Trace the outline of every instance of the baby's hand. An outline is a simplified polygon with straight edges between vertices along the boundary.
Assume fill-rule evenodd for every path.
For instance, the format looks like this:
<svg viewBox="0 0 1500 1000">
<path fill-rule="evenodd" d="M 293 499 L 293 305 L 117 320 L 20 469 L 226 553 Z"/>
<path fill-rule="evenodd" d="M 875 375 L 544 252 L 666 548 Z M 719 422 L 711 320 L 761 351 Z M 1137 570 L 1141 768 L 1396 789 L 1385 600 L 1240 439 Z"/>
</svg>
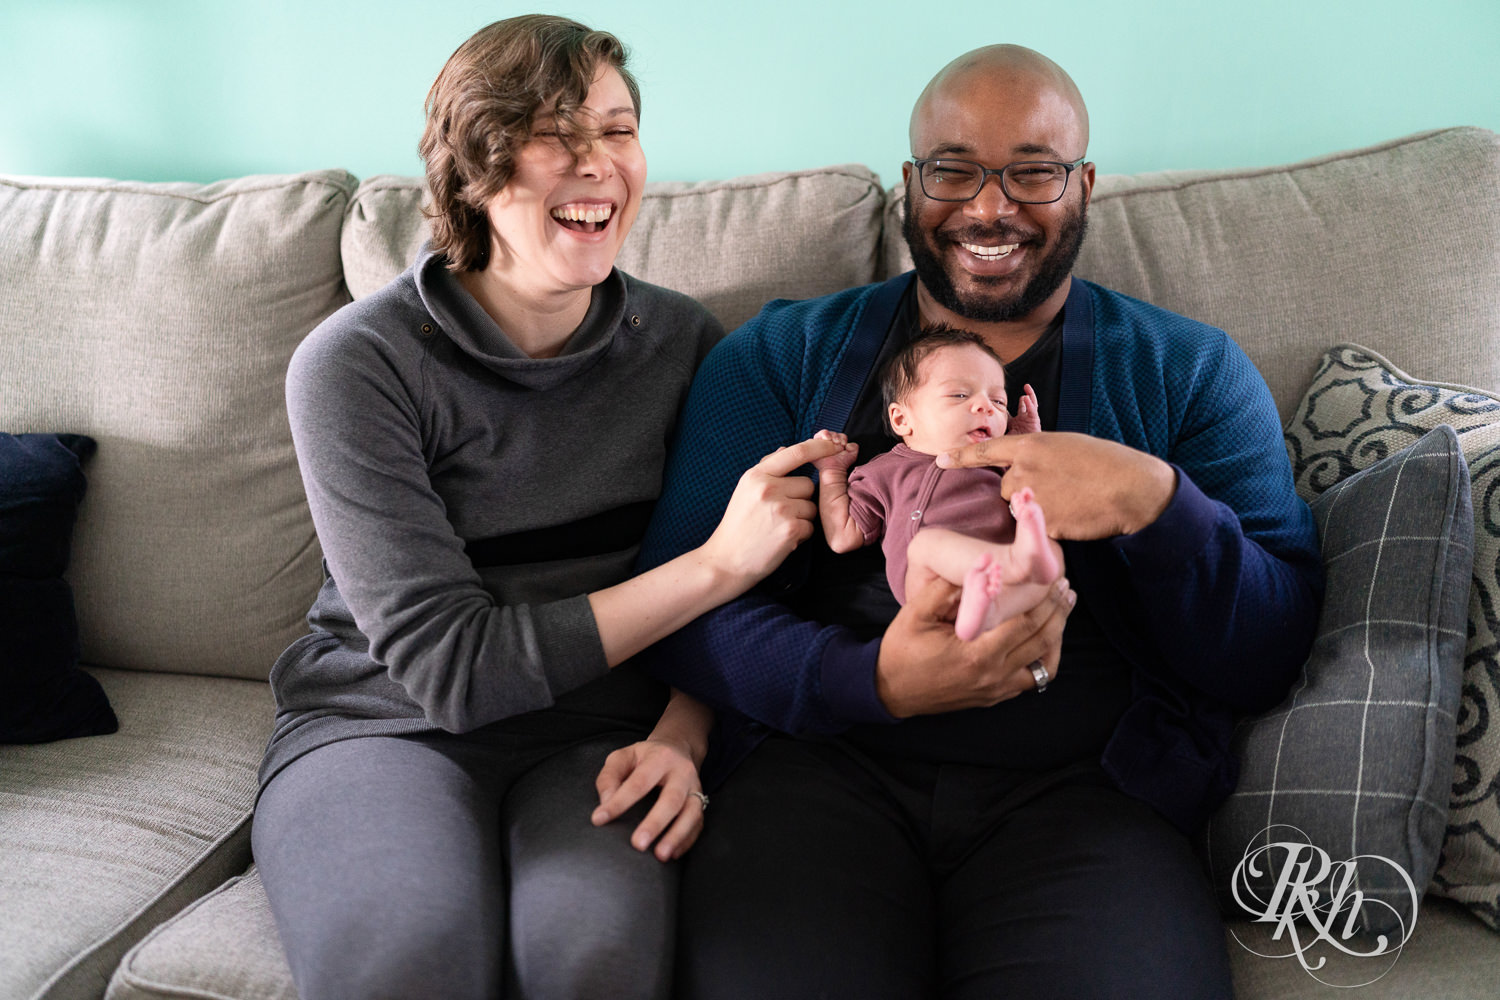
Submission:
<svg viewBox="0 0 1500 1000">
<path fill-rule="evenodd" d="M 1023 396 L 1018 405 L 1017 412 L 1011 419 L 1006 431 L 1007 434 L 1019 434 L 1037 432 L 1041 430 L 1040 418 L 1037 397 L 1031 385 L 1027 384 L 1023 390 Z"/>
<path fill-rule="evenodd" d="M 845 434 L 824 429 L 817 432 L 813 439 L 830 441 L 841 446 L 843 450 L 828 457 L 816 460 L 812 463 L 820 474 L 828 471 L 845 472 L 854 462 L 857 456 L 858 448 L 857 444 L 850 442 Z"/>
</svg>

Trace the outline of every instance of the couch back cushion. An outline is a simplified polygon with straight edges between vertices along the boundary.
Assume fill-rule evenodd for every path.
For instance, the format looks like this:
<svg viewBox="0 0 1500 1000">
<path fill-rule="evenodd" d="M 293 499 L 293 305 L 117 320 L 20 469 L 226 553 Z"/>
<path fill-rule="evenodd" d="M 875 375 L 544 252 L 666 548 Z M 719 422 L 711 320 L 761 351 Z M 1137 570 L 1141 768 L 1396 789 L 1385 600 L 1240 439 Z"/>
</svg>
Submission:
<svg viewBox="0 0 1500 1000">
<path fill-rule="evenodd" d="M 1349 340 L 1369 346 L 1416 375 L 1500 391 L 1500 136 L 1483 129 L 1454 127 L 1286 166 L 1253 169 L 1100 176 L 1089 211 L 1089 232 L 1075 274 L 1226 330 L 1244 348 L 1267 380 L 1284 421 L 1289 419 L 1328 347 Z M 885 274 L 911 266 L 900 233 L 900 188 L 889 198 Z"/>
<path fill-rule="evenodd" d="M 304 335 L 348 298 L 341 272 L 338 235 L 355 180 L 340 170 L 286 177 L 250 177 L 205 186 L 0 178 L 0 431 L 85 433 L 99 442 L 77 524 L 69 578 L 75 591 L 83 661 L 100 666 L 264 678 L 281 649 L 306 630 L 304 617 L 320 582 L 320 555 L 306 505 L 285 414 L 283 382 L 288 359 Z"/>
<path fill-rule="evenodd" d="M 729 330 L 742 323 L 773 298 L 807 298 L 874 281 L 879 257 L 884 195 L 875 174 L 860 166 L 839 166 L 820 169 L 748 176 L 725 181 L 647 183 L 639 214 L 616 263 L 635 277 L 692 295 L 710 309 Z M 350 290 L 357 299 L 382 287 L 410 264 L 428 232 L 420 210 L 426 187 L 420 178 L 377 176 L 362 183 L 351 204 L 343 239 L 344 265 Z"/>
</svg>

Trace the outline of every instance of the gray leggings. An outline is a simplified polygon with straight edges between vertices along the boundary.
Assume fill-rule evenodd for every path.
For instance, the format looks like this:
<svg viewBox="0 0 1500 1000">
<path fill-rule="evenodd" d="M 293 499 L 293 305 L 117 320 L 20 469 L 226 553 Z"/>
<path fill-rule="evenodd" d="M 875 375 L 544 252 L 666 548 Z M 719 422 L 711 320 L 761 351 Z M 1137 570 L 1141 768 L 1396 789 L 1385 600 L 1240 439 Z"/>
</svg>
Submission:
<svg viewBox="0 0 1500 1000">
<path fill-rule="evenodd" d="M 253 828 L 253 850 L 301 1000 L 403 998 L 666 998 L 670 993 L 678 868 L 630 848 L 628 838 L 643 810 L 600 829 L 589 824 L 597 799 L 593 781 L 608 752 L 640 737 L 620 731 L 564 745 L 514 733 L 488 737 L 482 733 L 468 736 L 366 737 L 325 745 L 293 761 L 270 781 L 259 800 Z"/>
</svg>

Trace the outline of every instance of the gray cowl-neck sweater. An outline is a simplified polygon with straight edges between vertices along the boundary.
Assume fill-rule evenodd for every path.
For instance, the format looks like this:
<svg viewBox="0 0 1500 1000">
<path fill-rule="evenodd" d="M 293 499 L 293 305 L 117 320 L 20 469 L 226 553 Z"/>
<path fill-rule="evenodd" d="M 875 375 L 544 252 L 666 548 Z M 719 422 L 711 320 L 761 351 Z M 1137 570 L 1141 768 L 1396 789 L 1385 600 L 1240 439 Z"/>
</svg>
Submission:
<svg viewBox="0 0 1500 1000">
<path fill-rule="evenodd" d="M 614 272 L 595 289 L 586 318 L 556 358 L 534 359 L 523 354 L 425 246 L 411 269 L 380 291 L 338 311 L 311 333 L 294 354 L 287 377 L 288 411 L 308 502 L 324 555 L 325 582 L 308 616 L 311 632 L 288 648 L 271 670 L 278 715 L 261 772 L 262 785 L 290 760 L 318 746 L 354 736 L 466 731 L 551 705 L 558 696 L 603 675 L 608 669 L 586 594 L 628 578 L 652 504 L 659 494 L 669 441 L 695 369 L 724 331 L 692 298 Z"/>
</svg>

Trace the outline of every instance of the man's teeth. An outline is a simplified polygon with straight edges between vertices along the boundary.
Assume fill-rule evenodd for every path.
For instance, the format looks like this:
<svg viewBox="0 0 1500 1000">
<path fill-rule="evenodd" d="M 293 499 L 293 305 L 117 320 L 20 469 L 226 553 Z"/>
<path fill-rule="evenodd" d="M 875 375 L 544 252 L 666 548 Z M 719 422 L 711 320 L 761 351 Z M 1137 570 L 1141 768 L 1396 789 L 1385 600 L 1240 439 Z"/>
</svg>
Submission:
<svg viewBox="0 0 1500 1000">
<path fill-rule="evenodd" d="M 554 218 L 565 221 L 599 223 L 608 221 L 612 214 L 612 206 L 606 205 L 580 205 L 570 204 L 557 207 L 550 212 Z"/>
<path fill-rule="evenodd" d="M 960 243 L 962 247 L 974 255 L 983 259 L 994 260 L 1007 256 L 1013 251 L 1018 248 L 1019 244 L 1014 244 L 992 247 L 988 247 L 965 243 Z"/>
</svg>

